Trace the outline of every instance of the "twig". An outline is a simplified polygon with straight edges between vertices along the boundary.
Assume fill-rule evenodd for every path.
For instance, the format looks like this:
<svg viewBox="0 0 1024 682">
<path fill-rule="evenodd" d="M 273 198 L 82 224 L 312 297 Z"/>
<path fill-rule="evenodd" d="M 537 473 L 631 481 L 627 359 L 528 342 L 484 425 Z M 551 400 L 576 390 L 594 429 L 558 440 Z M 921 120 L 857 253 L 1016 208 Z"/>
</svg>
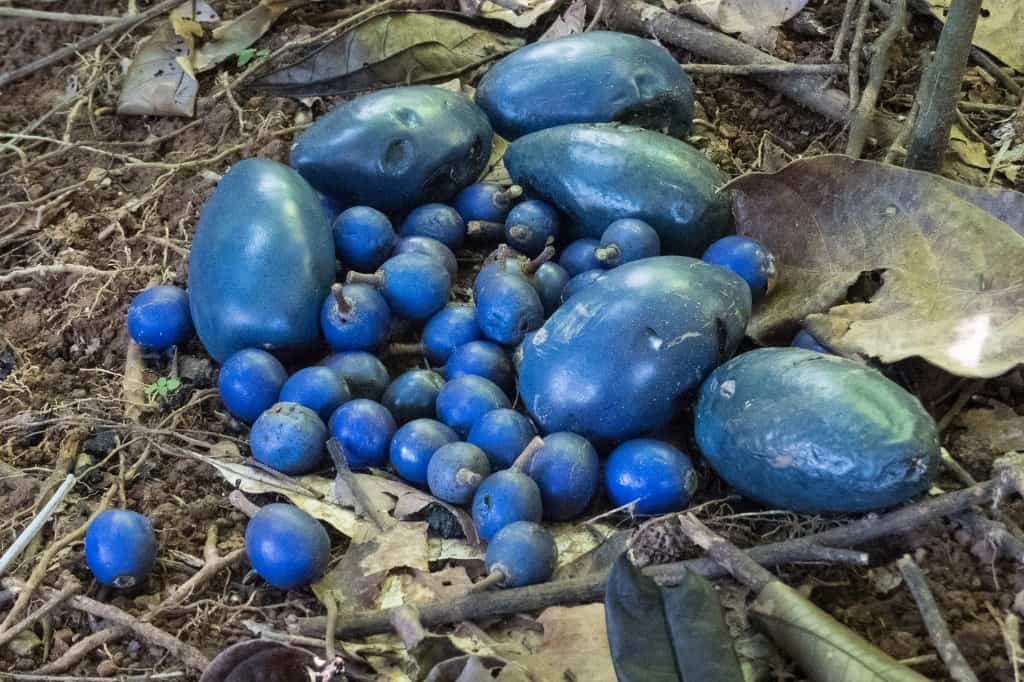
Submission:
<svg viewBox="0 0 1024 682">
<path fill-rule="evenodd" d="M 1019 97 L 1024 96 L 1024 88 L 1016 82 L 1013 78 L 982 50 L 976 47 L 972 47 L 970 55 L 971 60 L 978 64 L 982 69 L 991 75 L 1004 87 L 1012 93 Z"/>
<path fill-rule="evenodd" d="M 96 632 L 75 643 L 63 654 L 55 660 L 39 668 L 35 672 L 41 675 L 52 675 L 64 672 L 70 669 L 88 655 L 107 644 L 125 636 L 131 631 L 127 628 L 120 626 L 112 626 Z"/>
<path fill-rule="evenodd" d="M 957 397 L 951 407 L 937 423 L 937 427 L 940 434 L 944 432 L 963 409 L 970 400 L 985 384 L 985 380 L 969 380 L 958 393 Z"/>
<path fill-rule="evenodd" d="M 696 75 L 727 75 L 731 76 L 782 75 L 790 74 L 795 75 L 824 75 L 843 74 L 847 72 L 848 66 L 844 64 L 802 64 L 785 62 L 780 64 L 682 64 L 683 71 Z"/>
<path fill-rule="evenodd" d="M 891 165 L 900 153 L 906 154 L 905 148 L 915 121 L 920 109 L 920 101 L 923 96 L 924 85 L 925 81 L 923 74 L 926 72 L 931 59 L 929 50 L 923 50 L 921 56 L 922 77 L 919 82 L 911 108 L 896 138 L 891 144 L 885 155 L 884 162 Z"/>
<path fill-rule="evenodd" d="M 163 673 L 150 673 L 135 675 L 119 675 L 115 677 L 80 676 L 61 676 L 31 673 L 20 673 L 0 672 L 0 678 L 38 682 L 144 682 L 180 679 L 185 677 L 185 672 L 174 671 Z"/>
<path fill-rule="evenodd" d="M 19 633 L 23 631 L 64 603 L 67 599 L 81 591 L 81 585 L 76 581 L 67 585 L 59 592 L 55 594 L 41 607 L 4 631 L 0 633 L 0 647 L 4 646 L 12 640 Z"/>
<path fill-rule="evenodd" d="M 67 274 L 113 276 L 125 271 L 107 271 L 84 265 L 59 263 L 32 266 L 11 270 L 0 275 L 0 284 L 22 278 L 40 275 Z"/>
<path fill-rule="evenodd" d="M 175 589 L 156 607 L 144 616 L 143 620 L 147 621 L 151 620 L 160 612 L 185 600 L 193 593 L 195 589 L 208 581 L 221 571 L 239 562 L 247 555 L 244 547 L 235 550 L 224 556 L 205 563 L 202 568 Z"/>
<path fill-rule="evenodd" d="M 944 27 L 940 36 L 933 61 L 923 77 L 925 81 L 920 111 L 911 134 L 905 167 L 934 172 L 940 168 L 948 143 L 950 132 L 955 116 L 955 106 L 960 97 L 961 85 L 982 0 L 959 0 L 951 5 Z"/>
<path fill-rule="evenodd" d="M 605 0 L 600 0 L 591 20 L 584 29 L 584 32 L 591 32 L 604 17 L 605 7 Z"/>
<path fill-rule="evenodd" d="M 908 554 L 898 560 L 898 566 L 906 585 L 917 605 L 932 642 L 948 669 L 952 678 L 957 682 L 978 682 L 978 679 L 962 654 L 952 637 L 947 624 L 941 613 L 927 582 L 926 578 L 918 565 Z"/>
<path fill-rule="evenodd" d="M 72 474 L 68 474 L 64 481 L 47 503 L 16 539 L 0 559 L 0 578 L 4 575 L 11 564 L 38 534 L 60 504 L 76 483 L 76 477 Z"/>
<path fill-rule="evenodd" d="M 884 78 L 889 66 L 889 54 L 893 44 L 905 27 L 907 18 L 906 5 L 907 0 L 895 0 L 895 8 L 887 27 L 874 44 L 874 53 L 869 70 L 869 78 L 852 117 L 850 132 L 845 154 L 854 158 L 860 158 L 866 140 L 869 123 L 876 113 L 876 106 Z M 870 4 L 865 0 L 865 5 Z"/>
<path fill-rule="evenodd" d="M 259 512 L 260 507 L 247 498 L 245 494 L 240 490 L 231 490 L 228 496 L 229 502 L 237 509 L 248 517 L 251 518 Z"/>
<path fill-rule="evenodd" d="M 346 456 L 340 442 L 335 438 L 330 438 L 327 442 L 327 449 L 336 468 L 338 478 L 348 487 L 356 503 L 361 510 L 381 532 L 388 530 L 393 524 L 390 517 L 376 507 L 363 487 L 358 481 L 348 465 Z"/>
<path fill-rule="evenodd" d="M 151 8 L 135 16 L 126 18 L 74 43 L 0 76 L 0 88 L 26 77 L 46 67 L 59 62 L 107 41 L 125 34 L 145 22 L 169 11 L 181 3 L 181 0 L 164 0 Z"/>
<path fill-rule="evenodd" d="M 768 584 L 777 581 L 777 578 L 746 553 L 713 532 L 702 523 L 691 512 L 679 516 L 678 521 L 685 535 L 693 542 L 699 546 L 717 563 L 725 569 L 740 582 L 757 592 L 761 592 Z"/>
<path fill-rule="evenodd" d="M 860 99 L 860 64 L 862 56 L 867 21 L 870 8 L 870 0 L 861 0 L 848 60 L 849 64 L 848 80 L 849 98 L 851 110 L 857 107 Z"/>
<path fill-rule="evenodd" d="M 115 24 L 123 21 L 123 17 L 54 12 L 10 7 L 0 7 L 0 17 L 8 17 L 71 23 L 100 24 Z"/>
<path fill-rule="evenodd" d="M 830 60 L 831 62 L 836 63 L 840 61 L 842 52 L 846 42 L 850 25 L 858 0 L 847 0 L 842 17 L 840 27 L 837 34 Z"/>
</svg>

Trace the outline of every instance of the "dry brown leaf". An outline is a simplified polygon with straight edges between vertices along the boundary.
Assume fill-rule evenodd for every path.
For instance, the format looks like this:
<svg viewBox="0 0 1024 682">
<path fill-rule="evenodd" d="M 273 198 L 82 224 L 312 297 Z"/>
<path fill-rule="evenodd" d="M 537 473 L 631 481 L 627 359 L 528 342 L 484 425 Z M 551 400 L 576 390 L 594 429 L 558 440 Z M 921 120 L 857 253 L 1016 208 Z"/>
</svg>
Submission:
<svg viewBox="0 0 1024 682">
<path fill-rule="evenodd" d="M 964 411 L 958 418 L 957 424 L 966 431 L 958 437 L 960 443 L 968 445 L 973 453 L 977 455 L 984 453 L 996 456 L 1013 451 L 1024 451 L 1024 416 L 1019 416 L 1010 406 L 995 402 L 992 409 L 978 408 Z"/>
<path fill-rule="evenodd" d="M 738 34 L 743 41 L 767 49 L 773 48 L 777 35 L 777 27 L 797 15 L 807 5 L 807 0 L 692 0 L 681 5 L 678 10 L 683 13 L 709 23 L 725 33 Z"/>
<path fill-rule="evenodd" d="M 1024 24 L 1024 3 L 1019 0 L 983 0 L 982 9 L 973 37 L 974 44 L 989 52 L 1005 63 L 1020 72 L 1024 72 L 1024 39 L 1022 35 Z M 947 11 L 954 0 L 930 0 L 930 5 L 933 13 L 940 21 L 944 21 Z"/>
<path fill-rule="evenodd" d="M 153 115 L 190 117 L 194 115 L 198 83 L 194 75 L 190 58 L 190 42 L 176 33 L 170 21 L 159 26 L 145 42 L 132 62 L 124 81 L 118 102 L 118 115 Z"/>
<path fill-rule="evenodd" d="M 829 347 L 847 356 L 873 357 L 888 363 L 916 356 L 958 376 L 985 378 L 999 376 L 1024 361 L 1024 266 L 1024 194 L 1006 190 L 976 188 L 929 174 L 842 156 L 822 156 L 798 161 L 774 174 L 747 174 L 726 186 L 736 192 L 734 207 L 738 231 L 761 241 L 776 255 L 780 275 L 778 288 L 756 308 L 747 333 L 762 343 L 787 342 L 802 321 L 812 334 Z M 880 288 L 865 302 L 845 303 L 849 287 L 865 273 L 882 271 Z"/>
<path fill-rule="evenodd" d="M 208 70 L 249 47 L 265 34 L 277 19 L 286 12 L 294 8 L 307 4 L 313 0 L 264 0 L 259 4 L 233 20 L 221 24 L 212 31 L 211 39 L 199 48 L 194 55 L 195 71 L 200 73 Z"/>
<path fill-rule="evenodd" d="M 584 30 L 586 24 L 587 0 L 575 0 L 564 13 L 558 17 L 538 40 L 538 42 L 556 39 L 580 33 Z"/>
<path fill-rule="evenodd" d="M 536 649 L 521 654 L 500 652 L 511 660 L 522 665 L 538 680 L 559 680 L 572 679 L 590 682 L 615 682 L 616 678 L 609 649 L 603 604 L 597 603 L 582 606 L 568 607 L 550 607 L 544 610 L 537 620 L 543 628 L 543 638 Z"/>
<path fill-rule="evenodd" d="M 958 124 L 954 124 L 951 130 L 950 139 L 950 148 L 966 164 L 983 169 L 988 169 L 991 165 L 988 159 L 987 149 L 982 142 L 970 139 Z"/>
<path fill-rule="evenodd" d="M 560 4 L 561 0 L 506 0 L 502 3 L 498 3 L 487 0 L 460 0 L 460 6 L 464 14 L 504 22 L 516 28 L 528 28 L 533 25 L 543 16 L 554 9 Z M 500 5 L 518 5 L 522 10 L 516 11 Z"/>
</svg>

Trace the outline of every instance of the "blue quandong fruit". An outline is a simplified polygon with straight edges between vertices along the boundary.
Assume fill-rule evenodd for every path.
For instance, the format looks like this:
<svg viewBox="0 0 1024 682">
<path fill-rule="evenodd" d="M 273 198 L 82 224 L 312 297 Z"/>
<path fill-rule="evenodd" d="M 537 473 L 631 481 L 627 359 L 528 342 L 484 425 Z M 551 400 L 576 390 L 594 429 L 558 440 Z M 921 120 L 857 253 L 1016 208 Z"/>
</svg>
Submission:
<svg viewBox="0 0 1024 682">
<path fill-rule="evenodd" d="M 490 156 L 493 132 L 486 116 L 475 104 L 460 94 L 430 86 L 412 86 L 381 90 L 341 105 L 319 119 L 297 139 L 291 153 L 290 164 L 317 189 L 347 205 L 367 205 L 387 213 L 403 212 L 431 202 L 444 202 L 475 180 L 483 170 Z"/>
<path fill-rule="evenodd" d="M 749 286 L 735 274 L 697 260 L 678 256 L 663 256 L 621 265 L 567 300 L 523 346 L 523 357 L 519 367 L 519 389 L 523 402 L 543 433 L 569 430 L 597 443 L 615 442 L 642 435 L 664 426 L 674 415 L 682 396 L 701 382 L 708 373 L 737 349 L 750 315 L 751 302 Z"/>
<path fill-rule="evenodd" d="M 438 394 L 445 381 L 441 375 L 431 370 L 409 370 L 396 378 L 385 390 L 380 401 L 392 414 L 399 425 L 415 419 L 432 418 L 436 415 L 435 405 Z"/>
<path fill-rule="evenodd" d="M 146 517 L 135 512 L 121 509 L 110 509 L 101 513 L 90 523 L 85 536 L 85 555 L 87 564 L 99 582 L 105 585 L 123 588 L 136 586 L 144 582 L 156 560 L 156 539 L 151 521 Z"/>
<path fill-rule="evenodd" d="M 252 517 L 247 526 L 245 536 L 246 552 L 255 571 L 270 584 L 280 589 L 291 589 L 301 587 L 321 577 L 329 564 L 330 540 L 322 525 L 309 514 L 290 504 L 274 503 L 264 507 Z"/>
<path fill-rule="evenodd" d="M 518 139 L 509 146 L 503 160 L 512 178 L 528 192 L 551 203 L 570 219 L 566 223 L 569 239 L 586 238 L 599 239 L 606 228 L 618 218 L 636 218 L 649 224 L 658 232 L 663 253 L 699 257 L 710 243 L 732 231 L 730 205 L 726 196 L 716 191 L 726 182 L 725 176 L 696 149 L 684 142 L 654 131 L 614 124 L 575 124 L 546 129 Z"/>
<path fill-rule="evenodd" d="M 633 503 L 633 513 L 640 515 L 655 515 L 679 511 L 687 507 L 698 483 L 697 474 L 688 456 L 668 443 L 650 438 L 641 438 L 622 443 L 610 454 L 605 467 L 605 486 L 614 506 L 621 507 Z"/>
<path fill-rule="evenodd" d="M 178 287 L 166 285 L 147 288 L 134 297 L 128 309 L 128 331 L 132 339 L 145 348 L 161 351 L 186 341 L 193 331 L 187 293 Z"/>
<path fill-rule="evenodd" d="M 346 382 L 354 399 L 366 399 L 378 401 L 391 381 L 387 369 L 379 359 L 371 353 L 363 351 L 349 351 L 331 355 L 324 359 L 320 364 L 333 370 Z"/>
<path fill-rule="evenodd" d="M 583 513 L 597 492 L 600 476 L 600 460 L 594 447 L 585 439 L 573 433 L 562 432 L 549 435 L 543 439 L 543 445 L 526 461 L 524 472 L 536 482 L 541 492 L 545 518 L 558 521 L 570 520 Z"/>
<path fill-rule="evenodd" d="M 507 139 L 514 139 L 531 132 L 569 123 L 606 122 L 618 121 L 665 131 L 680 137 L 688 133 L 694 109 L 692 81 L 668 51 L 645 38 L 617 32 L 588 32 L 555 40 L 535 43 L 516 51 L 495 64 L 481 81 L 476 92 L 476 101 L 490 118 L 497 132 Z"/>
<path fill-rule="evenodd" d="M 765 348 L 740 355 L 713 372 L 702 386 L 696 412 L 696 438 L 704 456 L 722 478 L 746 496 L 768 506 L 810 513 L 860 513 L 895 505 L 928 489 L 940 463 L 940 445 L 935 422 L 915 397 L 877 371 L 850 360 L 798 348 Z"/>
<path fill-rule="evenodd" d="M 323 460 L 328 433 L 324 423 L 315 411 L 296 403 L 280 402 L 265 412 L 255 422 L 250 433 L 250 446 L 254 458 L 261 463 L 289 475 L 301 475 L 315 470 Z"/>
<path fill-rule="evenodd" d="M 528 521 L 517 521 L 502 528 L 489 542 L 485 558 L 485 565 L 489 573 L 501 572 L 503 578 L 500 585 L 507 588 L 522 587 L 547 581 L 553 575 L 557 560 L 557 548 L 554 538 L 549 531 L 539 524 Z"/>
<path fill-rule="evenodd" d="M 287 372 L 283 365 L 270 353 L 257 349 L 244 349 L 228 357 L 218 375 L 218 389 L 225 406 L 234 417 L 246 422 L 253 422 L 265 411 L 276 403 L 281 389 L 288 378 Z"/>
<path fill-rule="evenodd" d="M 211 356 L 222 362 L 233 353 L 248 347 L 268 350 L 305 348 L 317 344 L 320 334 L 319 311 L 335 277 L 334 247 L 331 229 L 316 193 L 295 171 L 282 164 L 264 159 L 245 159 L 231 167 L 201 211 L 189 259 L 189 296 L 192 318 L 200 339 Z"/>
</svg>

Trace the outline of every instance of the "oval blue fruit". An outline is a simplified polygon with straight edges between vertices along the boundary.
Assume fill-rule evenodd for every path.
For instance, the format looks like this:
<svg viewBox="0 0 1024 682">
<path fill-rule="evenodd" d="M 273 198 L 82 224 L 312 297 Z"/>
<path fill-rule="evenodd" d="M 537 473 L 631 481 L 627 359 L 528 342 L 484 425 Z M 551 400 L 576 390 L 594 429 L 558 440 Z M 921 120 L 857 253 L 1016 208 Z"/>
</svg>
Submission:
<svg viewBox="0 0 1024 682">
<path fill-rule="evenodd" d="M 620 441 L 661 428 L 674 416 L 683 396 L 734 351 L 742 339 L 750 313 L 750 288 L 733 273 L 691 258 L 664 256 L 633 262 L 607 272 L 602 278 L 569 298 L 525 344 L 519 370 L 519 391 L 525 406 L 543 432 L 573 431 L 596 443 Z"/>
<path fill-rule="evenodd" d="M 510 408 L 511 404 L 508 398 L 496 384 L 482 377 L 471 375 L 465 375 L 450 380 L 442 387 L 437 396 L 436 407 L 438 418 L 454 430 L 461 436 L 465 437 L 480 418 L 490 411 L 501 408 Z"/>
<path fill-rule="evenodd" d="M 335 277 L 334 247 L 329 224 L 316 193 L 292 168 L 267 159 L 246 159 L 236 163 L 222 179 L 201 212 L 189 258 L 189 296 L 193 322 L 205 349 L 219 362 L 243 348 L 286 349 L 313 347 L 320 339 L 319 311 Z"/>
<path fill-rule="evenodd" d="M 565 521 L 581 515 L 596 494 L 600 478 L 600 460 L 594 447 L 584 438 L 573 433 L 561 432 L 550 434 L 543 439 L 543 444 L 527 461 L 523 471 L 537 483 L 541 493 L 545 518 L 556 521 Z"/>
<path fill-rule="evenodd" d="M 342 405 L 331 415 L 330 422 L 331 435 L 338 440 L 343 447 L 348 464 L 353 469 L 363 469 L 371 467 L 381 467 L 387 462 L 390 443 L 397 426 L 394 419 L 388 410 L 380 404 L 371 400 L 356 399 Z"/>
<path fill-rule="evenodd" d="M 508 187 L 491 183 L 474 183 L 461 191 L 454 201 L 454 206 L 467 224 L 471 221 L 500 222 L 504 221 L 515 201 L 523 192 L 518 186 Z"/>
<path fill-rule="evenodd" d="M 322 576 L 328 565 L 330 550 L 330 540 L 322 525 L 306 512 L 290 504 L 274 503 L 265 506 L 250 519 L 246 527 L 245 540 L 246 553 L 254 570 L 271 585 L 280 589 L 293 589 L 309 584 Z"/>
<path fill-rule="evenodd" d="M 134 297 L 129 306 L 127 320 L 129 336 L 138 344 L 148 349 L 163 350 L 187 341 L 193 330 L 188 295 L 184 290 L 174 286 L 164 285 L 147 288 Z"/>
<path fill-rule="evenodd" d="M 361 272 L 374 272 L 389 257 L 397 242 L 397 238 L 391 222 L 385 214 L 369 206 L 356 206 L 341 212 L 332 223 L 332 232 L 337 254 L 344 267 Z"/>
<path fill-rule="evenodd" d="M 155 562 L 156 552 L 156 540 L 152 524 L 148 518 L 135 512 L 121 509 L 110 509 L 101 513 L 89 524 L 85 538 L 85 556 L 87 564 L 98 581 L 105 585 L 121 588 L 133 587 L 144 582 Z"/>
<path fill-rule="evenodd" d="M 539 328 L 544 323 L 545 315 L 544 306 L 536 289 L 524 276 L 513 274 L 498 274 L 487 279 L 476 297 L 477 318 L 480 329 L 488 339 L 507 346 L 518 345 L 526 334 Z"/>
<path fill-rule="evenodd" d="M 397 474 L 408 482 L 424 488 L 428 483 L 428 468 L 431 457 L 441 446 L 458 441 L 458 436 L 451 428 L 433 419 L 416 419 L 406 424 L 397 430 L 390 444 L 389 453 L 390 462 Z"/>
<path fill-rule="evenodd" d="M 727 178 L 696 149 L 684 142 L 660 133 L 628 126 L 579 124 L 547 129 L 522 138 L 509 145 L 504 161 L 513 179 L 527 191 L 551 203 L 565 215 L 570 238 L 598 238 L 613 221 L 622 218 L 636 218 L 648 223 L 658 232 L 663 253 L 698 257 L 713 241 L 732 232 L 730 204 L 726 194 L 717 192 Z"/>
<path fill-rule="evenodd" d="M 776 273 L 775 257 L 758 241 L 743 236 L 727 236 L 712 243 L 701 257 L 704 261 L 733 271 L 747 282 L 751 289 L 754 302 L 764 297 L 774 284 Z"/>
<path fill-rule="evenodd" d="M 500 408 L 487 413 L 476 422 L 470 431 L 467 440 L 485 452 L 493 470 L 499 470 L 511 467 L 519 455 L 537 434 L 536 427 L 528 417 L 512 409 Z"/>
<path fill-rule="evenodd" d="M 668 51 L 649 40 L 629 34 L 614 32 L 587 32 L 554 40 L 538 42 L 520 49 L 496 63 L 481 81 L 476 92 L 476 101 L 487 114 L 498 133 L 509 140 L 538 130 L 569 123 L 622 121 L 669 132 L 679 137 L 687 135 L 693 116 L 693 82 Z"/>
<path fill-rule="evenodd" d="M 540 491 L 533 479 L 521 472 L 514 469 L 506 469 L 492 474 L 483 481 L 474 495 L 472 505 L 472 516 L 482 540 L 489 541 L 503 528 L 518 521 L 528 521 L 539 523 L 542 518 L 542 501 Z"/>
<path fill-rule="evenodd" d="M 325 425 L 316 412 L 300 404 L 283 402 L 275 405 L 260 416 L 253 425 L 250 435 L 250 446 L 254 458 L 265 465 L 289 475 L 299 475 L 309 473 L 318 467 L 323 460 L 328 433 Z"/>
<path fill-rule="evenodd" d="M 539 255 L 546 246 L 553 244 L 559 235 L 559 216 L 553 207 L 543 201 L 532 199 L 521 202 L 510 211 L 505 221 L 505 242 L 514 249 L 531 257 Z"/>
<path fill-rule="evenodd" d="M 466 225 L 462 217 L 456 209 L 445 204 L 433 203 L 417 207 L 407 215 L 401 226 L 400 232 L 403 237 L 418 236 L 436 239 L 453 251 L 461 248 L 466 236 Z"/>
<path fill-rule="evenodd" d="M 480 376 L 493 382 L 508 395 L 514 394 L 514 371 L 506 349 L 491 341 L 477 340 L 461 345 L 450 354 L 445 369 L 446 376 L 451 379 L 466 375 Z"/>
<path fill-rule="evenodd" d="M 507 588 L 523 587 L 547 581 L 552 577 L 556 566 L 557 556 L 557 548 L 554 538 L 550 532 L 539 524 L 527 521 L 517 521 L 501 529 L 489 542 L 485 558 L 485 567 L 489 573 L 501 572 L 504 577 L 499 586 Z"/>
<path fill-rule="evenodd" d="M 392 319 L 390 307 L 382 294 L 374 288 L 364 284 L 334 284 L 322 305 L 320 319 L 324 336 L 334 351 L 372 350 L 386 342 L 390 333 Z"/>
<path fill-rule="evenodd" d="M 429 319 L 423 330 L 423 341 L 424 353 L 431 364 L 437 366 L 444 365 L 453 351 L 464 344 L 480 339 L 482 334 L 477 321 L 475 306 L 463 304 L 450 304 Z"/>
<path fill-rule="evenodd" d="M 218 379 L 218 389 L 222 399 L 229 412 L 236 418 L 246 422 L 253 422 L 265 411 L 276 403 L 282 387 L 288 378 L 287 371 L 278 359 L 266 351 L 256 349 L 245 349 L 232 354 L 225 362 L 220 371 Z"/>
<path fill-rule="evenodd" d="M 278 401 L 284 403 L 296 403 L 312 410 L 325 422 L 338 407 L 352 398 L 347 385 L 330 367 L 314 366 L 299 370 L 288 379 L 282 387 Z"/>
<path fill-rule="evenodd" d="M 348 276 L 349 282 L 370 284 L 380 289 L 391 310 L 400 317 L 416 321 L 425 320 L 445 306 L 450 291 L 451 279 L 445 267 L 435 258 L 419 253 L 403 253 L 390 258 L 372 275 L 350 272 Z"/>
<path fill-rule="evenodd" d="M 390 381 L 388 370 L 378 358 L 371 353 L 363 351 L 350 351 L 331 355 L 324 359 L 321 364 L 335 371 L 347 384 L 354 399 L 367 399 L 376 401 L 380 400 Z"/>
<path fill-rule="evenodd" d="M 449 275 L 451 282 L 455 282 L 458 274 L 458 265 L 456 255 L 446 246 L 433 238 L 418 236 L 400 238 L 396 245 L 392 255 L 399 255 L 405 253 L 419 253 L 433 258 L 443 265 Z"/>
<path fill-rule="evenodd" d="M 438 393 L 445 382 L 444 378 L 436 372 L 429 370 L 410 370 L 400 375 L 387 387 L 381 399 L 382 404 L 391 412 L 398 424 L 403 424 L 415 419 L 426 418 L 433 418 L 436 414 L 435 406 Z"/>
<path fill-rule="evenodd" d="M 633 261 L 660 255 L 660 239 L 653 227 L 641 220 L 626 218 L 617 220 L 610 224 L 601 237 L 599 248 L 594 255 L 603 267 L 611 268 Z"/>
<path fill-rule="evenodd" d="M 561 298 L 563 303 L 577 293 L 604 277 L 607 272 L 603 269 L 592 269 L 580 273 L 571 277 L 562 291 Z"/>
<path fill-rule="evenodd" d="M 469 443 L 455 442 L 444 445 L 437 449 L 429 461 L 427 473 L 429 489 L 434 496 L 448 503 L 462 505 L 471 501 L 474 493 L 484 478 L 490 474 L 490 465 L 487 457 L 481 449 Z"/>
<path fill-rule="evenodd" d="M 605 471 L 605 483 L 609 496 L 616 507 L 622 507 L 634 503 L 633 512 L 640 515 L 654 515 L 680 511 L 688 506 L 692 495 L 697 488 L 697 475 L 690 459 L 684 453 L 667 443 L 654 439 L 644 438 L 627 441 L 618 446 L 608 458 Z"/>
<path fill-rule="evenodd" d="M 571 278 L 567 270 L 556 263 L 548 262 L 541 265 L 537 270 L 533 278 L 532 283 L 538 294 L 543 305 L 545 317 L 549 317 L 561 304 L 564 291 Z"/>
<path fill-rule="evenodd" d="M 597 256 L 597 252 L 602 243 L 595 239 L 584 238 L 575 240 L 566 247 L 559 256 L 559 264 L 573 277 L 585 271 L 603 268 L 604 264 Z"/>
<path fill-rule="evenodd" d="M 811 513 L 861 513 L 895 505 L 927 490 L 940 464 L 940 443 L 935 422 L 915 397 L 877 371 L 850 360 L 798 348 L 765 348 L 740 355 L 713 372 L 701 388 L 696 414 L 696 439 L 705 457 L 719 475 L 742 494 L 771 507 Z"/>
<path fill-rule="evenodd" d="M 461 94 L 431 86 L 412 86 L 381 90 L 343 104 L 320 118 L 299 136 L 291 152 L 290 164 L 318 190 L 348 205 L 367 205 L 388 213 L 402 212 L 423 204 L 448 200 L 480 175 L 490 156 L 493 132 L 485 113 Z"/>
</svg>

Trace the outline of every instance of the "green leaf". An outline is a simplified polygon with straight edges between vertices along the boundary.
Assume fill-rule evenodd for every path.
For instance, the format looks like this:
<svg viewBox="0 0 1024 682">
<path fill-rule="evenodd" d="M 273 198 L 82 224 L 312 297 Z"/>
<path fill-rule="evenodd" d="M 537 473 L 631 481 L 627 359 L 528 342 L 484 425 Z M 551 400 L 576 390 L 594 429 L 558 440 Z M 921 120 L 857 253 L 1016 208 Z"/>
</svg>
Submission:
<svg viewBox="0 0 1024 682">
<path fill-rule="evenodd" d="M 390 12 L 372 18 L 356 26 L 296 63 L 270 73 L 254 83 L 254 87 L 265 92 L 298 97 L 342 94 L 369 90 L 388 85 L 405 85 L 446 80 L 522 47 L 524 40 L 481 29 L 448 13 L 438 12 Z"/>
<path fill-rule="evenodd" d="M 663 589 L 636 568 L 624 552 L 612 568 L 606 588 L 605 607 L 609 643 L 619 682 L 743 682 L 743 675 L 732 645 L 716 593 L 707 580 L 689 571 L 679 586 Z"/>
<path fill-rule="evenodd" d="M 811 680 L 825 682 L 928 682 L 926 678 L 900 663 L 835 620 L 797 592 L 780 581 L 774 581 L 761 591 L 750 610 L 750 618 L 769 634 L 776 644 L 798 663 Z"/>
</svg>

